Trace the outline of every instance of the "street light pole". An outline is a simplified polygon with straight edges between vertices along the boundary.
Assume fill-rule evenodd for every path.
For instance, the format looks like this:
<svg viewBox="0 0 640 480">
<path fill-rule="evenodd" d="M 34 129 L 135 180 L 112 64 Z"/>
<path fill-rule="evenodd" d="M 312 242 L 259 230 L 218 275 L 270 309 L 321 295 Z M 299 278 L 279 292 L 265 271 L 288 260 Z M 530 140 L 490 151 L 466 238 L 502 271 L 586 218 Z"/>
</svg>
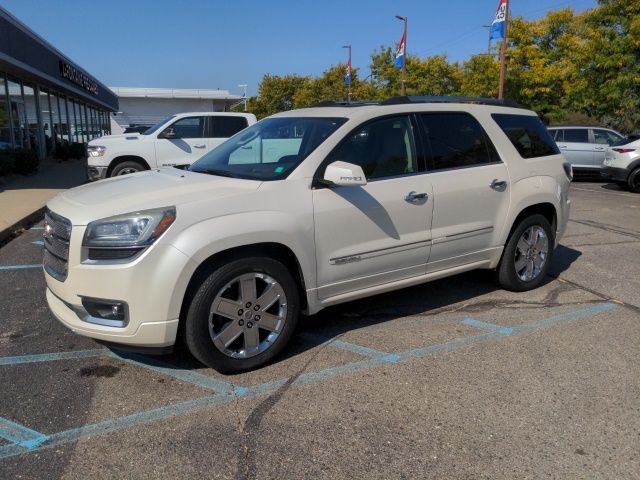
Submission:
<svg viewBox="0 0 640 480">
<path fill-rule="evenodd" d="M 348 81 L 347 85 L 348 89 L 348 102 L 351 102 L 352 95 L 351 78 L 351 61 L 352 47 L 350 43 L 349 45 L 345 45 L 341 47 L 348 50 L 347 72 L 348 74 Z"/>
<path fill-rule="evenodd" d="M 395 17 L 400 20 L 404 23 L 403 37 L 404 41 L 404 45 L 402 46 L 403 50 L 403 59 L 401 73 L 401 96 L 406 96 L 406 60 L 407 60 L 406 56 L 407 32 L 408 19 L 409 18 L 397 15 Z"/>
<path fill-rule="evenodd" d="M 246 113 L 247 109 L 247 90 L 246 90 L 248 85 L 246 84 L 239 84 L 238 87 L 243 88 L 244 107 L 244 110 Z"/>
<path fill-rule="evenodd" d="M 507 65 L 506 64 L 506 52 L 508 33 L 509 11 L 509 0 L 506 0 L 505 12 L 504 29 L 504 37 L 500 47 L 500 72 L 499 89 L 498 98 L 503 100 L 504 96 L 504 91 L 506 76 Z"/>
</svg>

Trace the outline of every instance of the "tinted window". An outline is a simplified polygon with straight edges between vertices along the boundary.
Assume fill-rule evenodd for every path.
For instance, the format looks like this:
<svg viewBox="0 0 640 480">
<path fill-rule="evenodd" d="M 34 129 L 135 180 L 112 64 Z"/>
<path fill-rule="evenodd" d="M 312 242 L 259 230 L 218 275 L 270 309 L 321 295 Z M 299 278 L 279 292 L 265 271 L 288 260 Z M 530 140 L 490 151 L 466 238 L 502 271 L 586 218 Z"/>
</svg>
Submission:
<svg viewBox="0 0 640 480">
<path fill-rule="evenodd" d="M 583 143 L 589 143 L 588 133 L 588 129 L 564 129 L 564 142 Z"/>
<path fill-rule="evenodd" d="M 404 116 L 381 119 L 371 122 L 359 128 L 344 139 L 325 161 L 326 166 L 335 161 L 342 161 L 361 166 L 367 179 L 373 179 L 413 173 L 416 171 L 416 161 L 414 153 L 411 124 L 409 118 Z"/>
<path fill-rule="evenodd" d="M 210 117 L 211 126 L 210 137 L 215 138 L 229 138 L 248 126 L 246 117 L 236 116 L 212 116 Z"/>
<path fill-rule="evenodd" d="M 492 117 L 500 127 L 523 158 L 531 158 L 552 155 L 560 153 L 558 148 L 540 119 L 534 116 L 507 114 L 492 114 Z"/>
<path fill-rule="evenodd" d="M 549 130 L 549 132 L 553 139 L 557 142 L 562 142 L 563 140 L 563 130 L 559 129 L 555 129 L 553 130 Z"/>
<path fill-rule="evenodd" d="M 173 130 L 175 136 L 174 138 L 204 138 L 204 117 L 186 117 L 178 120 L 168 127 L 165 131 Z"/>
<path fill-rule="evenodd" d="M 191 171 L 215 175 L 260 180 L 275 180 L 285 178 L 292 171 L 342 124 L 348 120 L 344 118 L 285 117 L 287 118 L 267 118 L 247 128 L 208 153 L 190 167 Z"/>
<path fill-rule="evenodd" d="M 599 144 L 608 145 L 612 145 L 620 140 L 622 137 L 612 132 L 605 130 L 597 129 L 593 129 L 594 139 L 595 139 L 595 143 Z"/>
<path fill-rule="evenodd" d="M 480 165 L 499 161 L 497 154 L 488 140 L 485 133 L 476 119 L 467 113 L 420 114 L 424 132 L 427 139 L 427 163 L 430 169 L 446 169 Z"/>
<path fill-rule="evenodd" d="M 149 135 L 154 133 L 175 116 L 176 115 L 172 115 L 170 116 L 165 118 L 156 124 L 150 127 L 142 133 L 145 135 Z"/>
</svg>

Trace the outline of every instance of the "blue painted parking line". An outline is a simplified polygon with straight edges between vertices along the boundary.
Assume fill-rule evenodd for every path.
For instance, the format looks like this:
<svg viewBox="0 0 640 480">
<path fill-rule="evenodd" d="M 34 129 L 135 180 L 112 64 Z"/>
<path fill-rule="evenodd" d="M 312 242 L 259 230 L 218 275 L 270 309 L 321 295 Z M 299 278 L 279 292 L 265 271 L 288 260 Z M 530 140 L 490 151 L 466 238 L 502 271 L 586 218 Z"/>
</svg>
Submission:
<svg viewBox="0 0 640 480">
<path fill-rule="evenodd" d="M 300 339 L 319 345 L 327 345 L 364 356 L 375 358 L 383 358 L 387 361 L 394 361 L 395 355 L 390 353 L 368 347 L 344 341 L 324 335 L 305 332 L 299 335 Z"/>
<path fill-rule="evenodd" d="M 35 245 L 42 246 L 44 245 L 44 241 L 42 240 L 38 240 L 30 242 Z"/>
<path fill-rule="evenodd" d="M 48 436 L 1 417 L 0 418 L 0 437 L 14 444 L 27 449 L 31 449 L 38 446 L 48 439 Z"/>
<path fill-rule="evenodd" d="M 29 229 L 30 230 L 44 230 L 44 227 L 42 226 L 34 226 Z"/>
<path fill-rule="evenodd" d="M 0 366 L 7 365 L 16 365 L 28 363 L 33 363 L 54 361 L 93 357 L 106 355 L 108 351 L 107 349 L 92 349 L 88 350 L 82 350 L 51 353 L 5 357 L 0 357 Z"/>
<path fill-rule="evenodd" d="M 0 270 L 16 270 L 27 269 L 42 268 L 42 264 L 24 264 L 20 265 L 4 265 L 0 266 Z"/>
<path fill-rule="evenodd" d="M 235 391 L 238 394 L 243 394 L 242 390 L 238 391 L 238 389 L 232 384 L 198 372 L 190 370 L 176 368 L 156 358 L 134 354 L 126 352 L 110 352 L 113 358 L 119 359 L 140 367 L 146 368 L 155 372 L 173 377 L 177 379 L 217 393 L 231 393 Z"/>
<path fill-rule="evenodd" d="M 513 329 L 499 325 L 491 323 L 484 322 L 476 319 L 471 318 L 467 318 L 462 322 L 466 325 L 473 326 L 479 328 L 498 332 L 502 334 L 507 335 L 513 333 Z"/>
<path fill-rule="evenodd" d="M 232 402 L 236 397 L 230 393 L 225 392 L 158 408 L 53 434 L 37 446 L 31 451 L 51 447 L 59 444 L 71 442 L 90 435 L 106 433 L 198 410 L 212 405 Z M 240 387 L 231 384 L 232 392 L 249 397 L 272 393 L 286 384 L 299 385 L 308 384 L 334 377 L 341 374 L 371 369 L 390 364 L 382 355 L 347 364 L 302 374 L 294 380 L 282 379 L 246 387 Z M 488 332 L 394 354 L 384 354 L 397 356 L 394 362 L 405 362 L 443 352 L 450 352 L 482 342 L 502 338 L 510 338 L 514 335 L 506 335 L 499 330 L 507 327 L 495 325 Z M 512 334 L 535 331 L 561 323 L 592 316 L 618 308 L 614 303 L 605 303 L 512 327 Z M 25 448 L 15 444 L 0 447 L 0 459 L 27 452 Z M 162 367 L 159 371 L 166 373 L 166 368 Z M 190 376 L 181 378 L 189 382 Z"/>
</svg>

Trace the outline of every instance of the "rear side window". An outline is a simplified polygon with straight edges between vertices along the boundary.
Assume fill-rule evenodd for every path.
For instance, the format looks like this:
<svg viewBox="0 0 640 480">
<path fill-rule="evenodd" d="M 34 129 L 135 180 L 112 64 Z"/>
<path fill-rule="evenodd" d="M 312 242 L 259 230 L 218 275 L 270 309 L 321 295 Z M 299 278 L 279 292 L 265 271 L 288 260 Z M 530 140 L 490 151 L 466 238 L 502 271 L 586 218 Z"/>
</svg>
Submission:
<svg viewBox="0 0 640 480">
<path fill-rule="evenodd" d="M 466 113 L 450 112 L 452 113 L 430 113 L 420 114 L 422 126 L 427 142 L 426 148 L 427 164 L 430 170 L 436 170 L 458 168 L 488 164 L 500 161 L 496 151 L 478 121 L 472 116 Z"/>
<path fill-rule="evenodd" d="M 559 154 L 560 152 L 557 146 L 549 133 L 539 118 L 534 116 L 511 114 L 492 114 L 492 117 L 507 136 L 522 158 L 533 158 Z M 566 140 L 566 133 L 565 131 L 565 142 Z"/>
<path fill-rule="evenodd" d="M 248 126 L 246 117 L 236 116 L 210 116 L 210 138 L 229 138 Z"/>
<path fill-rule="evenodd" d="M 582 143 L 590 143 L 589 140 L 588 129 L 565 129 L 564 138 L 563 142 Z"/>
</svg>

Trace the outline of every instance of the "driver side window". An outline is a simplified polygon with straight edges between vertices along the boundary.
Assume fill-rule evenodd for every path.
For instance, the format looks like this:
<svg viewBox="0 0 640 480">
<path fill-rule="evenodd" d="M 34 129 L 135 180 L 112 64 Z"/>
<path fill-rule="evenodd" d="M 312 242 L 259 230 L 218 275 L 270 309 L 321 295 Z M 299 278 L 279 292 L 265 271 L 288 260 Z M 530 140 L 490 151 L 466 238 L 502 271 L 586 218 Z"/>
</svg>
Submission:
<svg viewBox="0 0 640 480">
<path fill-rule="evenodd" d="M 329 156 L 326 161 L 327 165 L 336 161 L 342 161 L 361 166 L 368 181 L 369 180 L 413 173 L 417 170 L 411 123 L 407 116 L 380 119 L 369 123 L 357 129 L 344 139 Z"/>
<path fill-rule="evenodd" d="M 205 118 L 200 116 L 196 117 L 186 117 L 178 120 L 168 127 L 163 133 L 169 132 L 173 131 L 174 136 L 170 138 L 180 139 L 199 138 L 204 138 L 204 130 Z"/>
</svg>

